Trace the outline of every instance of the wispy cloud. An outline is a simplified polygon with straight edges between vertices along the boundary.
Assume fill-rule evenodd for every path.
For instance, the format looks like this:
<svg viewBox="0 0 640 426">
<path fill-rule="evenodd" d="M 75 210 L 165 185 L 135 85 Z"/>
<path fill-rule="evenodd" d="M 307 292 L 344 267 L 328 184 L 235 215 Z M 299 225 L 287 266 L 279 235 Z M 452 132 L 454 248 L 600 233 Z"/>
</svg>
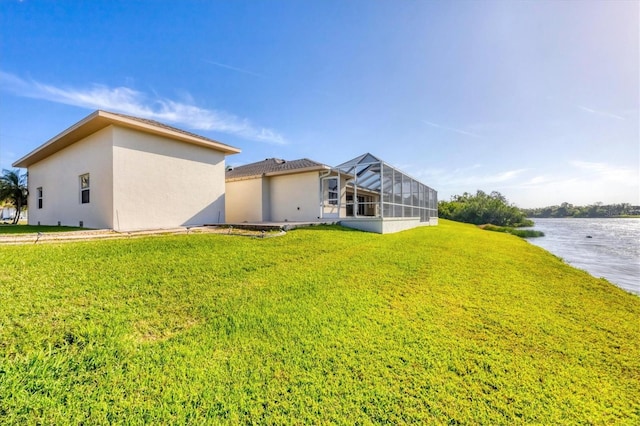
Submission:
<svg viewBox="0 0 640 426">
<path fill-rule="evenodd" d="M 484 185 L 497 184 L 502 184 L 513 181 L 527 171 L 527 169 L 514 169 L 502 171 L 494 171 L 486 173 L 482 173 L 483 166 L 477 164 L 467 167 L 448 170 L 442 169 L 435 170 L 431 169 L 425 170 L 417 173 L 419 178 L 424 178 L 428 182 L 434 182 L 443 187 L 458 188 L 468 188 L 464 190 L 478 189 Z"/>
<path fill-rule="evenodd" d="M 420 120 L 424 123 L 432 127 L 438 128 L 457 133 L 476 138 L 482 138 L 482 136 L 464 130 L 451 127 L 443 126 L 439 124 L 424 120 Z"/>
<path fill-rule="evenodd" d="M 549 177 L 544 175 L 538 175 L 540 176 L 535 176 L 530 179 L 523 184 L 526 185 L 541 185 L 546 184 L 551 182 L 553 180 Z"/>
<path fill-rule="evenodd" d="M 620 184 L 627 184 L 632 183 L 638 186 L 638 171 L 630 168 L 620 166 L 616 166 L 605 163 L 581 161 L 579 160 L 575 160 L 570 162 L 573 167 L 586 174 L 587 177 L 598 179 L 604 182 Z"/>
<path fill-rule="evenodd" d="M 11 92 L 19 96 L 47 100 L 53 102 L 93 109 L 102 109 L 120 112 L 146 118 L 184 125 L 192 129 L 214 131 L 237 136 L 250 140 L 278 144 L 288 143 L 281 134 L 272 129 L 254 125 L 250 120 L 223 111 L 202 108 L 195 105 L 191 102 L 182 102 L 155 96 L 151 97 L 145 93 L 126 87 L 110 87 L 105 85 L 97 84 L 82 88 L 60 87 L 41 83 L 34 80 L 26 80 L 9 73 L 0 71 L 0 89 Z"/>
<path fill-rule="evenodd" d="M 250 75 L 258 77 L 266 77 L 262 74 L 261 74 L 251 71 L 233 66 L 209 60 L 204 60 L 204 62 L 214 65 L 218 67 L 228 69 L 233 71 Z"/>
<path fill-rule="evenodd" d="M 605 117 L 612 118 L 619 120 L 625 120 L 625 118 L 619 115 L 614 114 L 609 112 L 599 110 L 595 110 L 584 106 L 578 105 L 578 108 L 589 113 Z"/>
<path fill-rule="evenodd" d="M 522 198 L 524 204 L 531 206 L 542 206 L 558 204 L 565 201 L 580 205 L 587 205 L 599 201 L 607 203 L 629 202 L 633 204 L 640 202 L 640 189 L 639 170 L 632 168 L 604 163 L 577 160 L 571 161 L 560 170 L 549 170 L 546 174 L 533 177 L 512 188 L 513 192 Z"/>
</svg>

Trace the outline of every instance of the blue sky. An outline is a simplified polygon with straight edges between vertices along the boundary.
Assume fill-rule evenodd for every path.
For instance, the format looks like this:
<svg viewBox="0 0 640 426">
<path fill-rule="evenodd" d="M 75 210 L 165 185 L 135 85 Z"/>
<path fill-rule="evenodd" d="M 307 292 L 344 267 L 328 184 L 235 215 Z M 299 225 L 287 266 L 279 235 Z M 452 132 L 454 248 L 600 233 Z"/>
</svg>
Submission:
<svg viewBox="0 0 640 426">
<path fill-rule="evenodd" d="M 580 204 L 629 202 L 640 205 L 639 40 L 640 3 L 635 1 L 441 1 L 377 0 L 347 1 L 70 1 L 0 0 L 0 167 L 9 168 L 11 163 L 98 108 L 156 119 L 243 149 L 243 153 L 226 158 L 234 166 L 274 156 L 291 160 L 305 157 L 334 166 L 367 151 L 402 169 L 438 191 L 440 200 L 465 192 L 498 190 L 521 208 L 566 203 Z"/>
</svg>

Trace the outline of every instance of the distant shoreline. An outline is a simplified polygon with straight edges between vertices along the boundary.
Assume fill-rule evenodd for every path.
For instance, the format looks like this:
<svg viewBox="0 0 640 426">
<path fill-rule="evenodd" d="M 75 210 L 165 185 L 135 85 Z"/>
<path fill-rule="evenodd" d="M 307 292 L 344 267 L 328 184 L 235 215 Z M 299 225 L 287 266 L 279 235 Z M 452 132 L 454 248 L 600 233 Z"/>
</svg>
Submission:
<svg viewBox="0 0 640 426">
<path fill-rule="evenodd" d="M 615 216 L 543 216 L 527 216 L 527 219 L 635 219 L 640 218 L 640 215 L 617 215 Z"/>
<path fill-rule="evenodd" d="M 520 209 L 528 218 L 561 218 L 565 217 L 582 218 L 614 218 L 627 217 L 636 218 L 640 217 L 640 205 L 634 205 L 630 203 L 606 204 L 599 203 L 583 206 L 578 206 L 568 203 L 562 203 L 561 205 L 545 206 L 547 207 L 526 208 Z"/>
</svg>

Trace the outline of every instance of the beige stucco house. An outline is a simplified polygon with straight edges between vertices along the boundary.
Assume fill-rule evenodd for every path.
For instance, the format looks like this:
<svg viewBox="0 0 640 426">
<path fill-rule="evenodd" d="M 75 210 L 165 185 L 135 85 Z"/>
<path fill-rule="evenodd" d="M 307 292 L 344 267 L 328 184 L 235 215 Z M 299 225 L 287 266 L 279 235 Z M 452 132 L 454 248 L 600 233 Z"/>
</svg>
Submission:
<svg viewBox="0 0 640 426">
<path fill-rule="evenodd" d="M 437 224 L 437 192 L 420 182 L 372 155 L 367 153 L 334 167 L 306 159 L 289 161 L 273 158 L 233 168 L 229 167 L 226 173 L 226 220 L 230 223 L 287 222 L 338 222 L 344 226 L 379 233 L 389 233 L 420 226 Z"/>
<path fill-rule="evenodd" d="M 154 121 L 105 111 L 96 111 L 15 162 L 13 166 L 28 169 L 29 207 L 28 224 L 80 226 L 91 228 L 106 228 L 121 231 L 221 223 L 225 223 L 225 156 L 241 152 L 237 148 Z"/>
<path fill-rule="evenodd" d="M 320 200 L 318 194 L 321 176 L 330 171 L 330 167 L 308 159 L 289 161 L 273 158 L 269 158 L 263 161 L 233 168 L 228 167 L 226 174 L 226 218 L 229 223 L 257 222 L 316 221 L 321 218 L 319 207 Z"/>
</svg>

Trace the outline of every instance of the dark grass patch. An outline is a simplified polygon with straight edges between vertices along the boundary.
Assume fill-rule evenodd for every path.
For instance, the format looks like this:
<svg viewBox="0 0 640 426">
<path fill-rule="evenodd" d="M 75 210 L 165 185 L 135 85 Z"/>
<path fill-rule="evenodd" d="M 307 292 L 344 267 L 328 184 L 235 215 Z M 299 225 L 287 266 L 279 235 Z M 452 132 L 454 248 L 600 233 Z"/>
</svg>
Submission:
<svg viewBox="0 0 640 426">
<path fill-rule="evenodd" d="M 0 235 L 5 234 L 18 234 L 39 233 L 37 232 L 46 233 L 51 233 L 66 232 L 84 230 L 88 230 L 88 228 L 84 228 L 65 226 L 56 226 L 34 225 L 22 225 L 0 224 Z"/>
</svg>

